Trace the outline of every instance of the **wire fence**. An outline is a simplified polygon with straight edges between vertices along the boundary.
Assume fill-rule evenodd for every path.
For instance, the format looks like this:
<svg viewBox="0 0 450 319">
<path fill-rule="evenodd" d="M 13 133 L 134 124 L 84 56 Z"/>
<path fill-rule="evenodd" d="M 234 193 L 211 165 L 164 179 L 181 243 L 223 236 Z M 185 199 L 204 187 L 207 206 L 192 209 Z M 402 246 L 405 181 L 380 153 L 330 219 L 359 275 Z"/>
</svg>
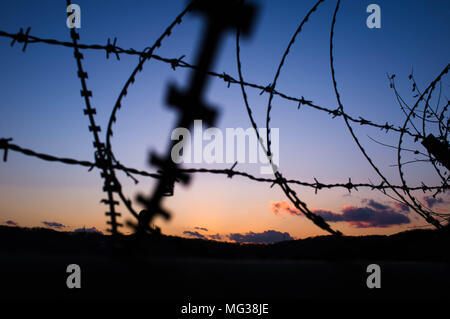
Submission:
<svg viewBox="0 0 450 319">
<path fill-rule="evenodd" d="M 316 194 L 319 190 L 338 188 L 357 191 L 364 188 L 381 191 L 385 195 L 406 205 L 430 224 L 439 229 L 449 218 L 449 214 L 435 211 L 423 204 L 418 198 L 414 191 L 431 192 L 433 197 L 449 190 L 449 145 L 448 141 L 449 123 L 448 110 L 450 102 L 443 100 L 441 80 L 449 72 L 450 64 L 446 65 L 438 76 L 421 92 L 412 72 L 409 77 L 415 97 L 415 105 L 408 105 L 396 88 L 394 75 L 388 76 L 388 80 L 405 118 L 403 125 L 395 125 L 391 123 L 378 123 L 359 116 L 353 116 L 345 112 L 339 91 L 333 51 L 335 28 L 341 1 L 337 0 L 330 31 L 329 50 L 331 76 L 338 108 L 318 105 L 308 98 L 290 96 L 276 89 L 277 81 L 291 48 L 305 24 L 313 18 L 314 14 L 325 0 L 320 0 L 308 11 L 295 32 L 283 54 L 272 83 L 265 85 L 247 82 L 243 77 L 240 53 L 240 34 L 249 35 L 257 8 L 242 1 L 218 1 L 213 4 L 205 0 L 190 2 L 151 46 L 141 51 L 121 48 L 117 43 L 117 38 L 107 39 L 106 44 L 82 44 L 75 28 L 70 29 L 71 42 L 43 38 L 30 34 L 31 28 L 14 33 L 0 30 L 0 37 L 12 40 L 10 45 L 21 44 L 23 53 L 30 44 L 40 43 L 72 49 L 81 86 L 81 96 L 84 102 L 84 113 L 89 119 L 89 131 L 92 132 L 95 162 L 59 157 L 34 151 L 12 143 L 12 138 L 0 138 L 0 149 L 4 150 L 3 161 L 7 160 L 9 150 L 46 161 L 82 166 L 99 169 L 106 197 L 100 201 L 107 206 L 109 230 L 114 236 L 120 234 L 119 228 L 124 225 L 118 221 L 121 215 L 117 210 L 120 200 L 136 221 L 127 223 L 138 232 L 153 232 L 158 229 L 151 224 L 157 215 L 168 219 L 171 214 L 162 207 L 163 197 L 174 195 L 174 185 L 181 182 L 187 184 L 191 174 L 203 173 L 224 175 L 229 178 L 240 176 L 256 182 L 269 183 L 272 187 L 277 184 L 294 206 L 317 226 L 333 235 L 341 235 L 340 231 L 334 229 L 320 216 L 309 209 L 291 187 L 297 185 L 312 188 Z M 228 88 L 232 85 L 239 85 L 250 121 L 259 141 L 274 169 L 274 178 L 263 178 L 235 169 L 235 165 L 228 169 L 184 168 L 174 163 L 170 156 L 171 144 L 165 157 L 153 153 L 148 163 L 159 168 L 154 172 L 139 170 L 121 164 L 113 151 L 111 140 L 114 125 L 128 90 L 147 62 L 152 59 L 164 63 L 173 69 L 186 68 L 191 70 L 192 77 L 189 86 L 183 90 L 170 86 L 167 104 L 178 111 L 177 127 L 191 127 L 194 120 L 200 119 L 212 127 L 216 117 L 216 110 L 208 106 L 202 97 L 208 79 L 218 79 L 226 82 Z M 314 178 L 314 183 L 285 178 L 272 161 L 270 117 L 274 95 L 293 103 L 298 107 L 308 107 L 327 114 L 335 119 L 342 118 L 349 132 L 359 149 L 381 180 L 380 184 L 370 183 L 354 183 L 349 177 L 347 183 L 324 183 Z M 137 56 L 139 60 L 120 92 L 110 115 L 104 142 L 100 136 L 101 128 L 95 121 L 96 109 L 92 107 L 91 98 L 92 94 L 87 85 L 88 74 L 83 67 L 83 51 L 96 50 L 104 51 L 107 59 L 112 55 L 118 60 L 123 56 Z M 183 60 L 184 56 L 173 58 L 158 56 L 154 52 L 182 21 L 185 16 L 192 11 L 201 12 L 209 22 L 209 27 L 205 31 L 204 41 L 198 52 L 197 63 L 190 64 Z M 388 145 L 372 139 L 377 143 L 397 150 L 397 164 L 401 185 L 394 185 L 377 166 L 360 141 L 353 128 L 356 124 L 398 135 L 398 145 Z M 218 43 L 225 32 L 236 32 L 236 60 L 238 79 L 224 72 L 212 72 L 210 66 L 216 54 Z M 149 195 L 138 195 L 136 200 L 146 208 L 138 213 L 133 206 L 132 201 L 125 196 L 120 182 L 116 175 L 117 170 L 123 172 L 137 184 L 136 176 L 149 177 L 157 180 L 157 185 Z M 431 165 L 440 179 L 439 185 L 407 185 L 404 166 L 412 162 L 423 162 Z M 267 133 L 265 137 L 267 148 L 264 147 L 263 138 L 259 133 L 247 95 L 247 89 L 255 89 L 268 96 L 266 119 Z M 422 143 L 422 150 L 405 148 L 406 138 Z M 403 153 L 411 153 L 422 157 L 409 161 L 403 161 Z M 439 91 L 435 108 L 431 105 L 432 95 L 439 85 Z M 222 19 L 223 11 L 232 13 L 233 19 Z M 431 132 L 438 132 L 436 137 Z"/>
</svg>

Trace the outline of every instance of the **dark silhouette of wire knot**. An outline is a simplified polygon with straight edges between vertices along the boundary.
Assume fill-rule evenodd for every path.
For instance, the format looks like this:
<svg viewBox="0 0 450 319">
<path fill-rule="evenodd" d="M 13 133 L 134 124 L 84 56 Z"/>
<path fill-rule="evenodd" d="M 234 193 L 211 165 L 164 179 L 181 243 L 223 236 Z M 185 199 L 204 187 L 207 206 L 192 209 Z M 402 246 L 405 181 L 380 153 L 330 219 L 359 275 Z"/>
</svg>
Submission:
<svg viewBox="0 0 450 319">
<path fill-rule="evenodd" d="M 232 166 L 231 168 L 226 170 L 226 173 L 228 178 L 232 178 L 235 174 L 235 172 L 233 170 L 237 164 L 238 162 L 236 161 Z"/>
<path fill-rule="evenodd" d="M 270 84 L 263 88 L 263 89 L 260 93 L 259 95 L 262 95 L 264 92 L 273 93 L 274 89 L 274 85 L 272 83 L 268 83 Z"/>
<path fill-rule="evenodd" d="M 106 58 L 109 59 L 109 55 L 110 53 L 114 53 L 116 56 L 117 60 L 120 60 L 119 53 L 117 52 L 116 41 L 117 43 L 117 38 L 115 37 L 113 42 L 111 45 L 110 40 L 110 38 L 107 39 L 107 44 L 105 48 L 106 54 Z"/>
<path fill-rule="evenodd" d="M 29 38 L 29 33 L 31 29 L 29 26 L 24 34 L 23 32 L 23 28 L 20 28 L 20 30 L 14 37 L 11 43 L 11 47 L 12 46 L 14 45 L 16 41 L 20 43 L 24 43 L 24 45 L 22 49 L 23 53 L 26 50 Z"/>
<path fill-rule="evenodd" d="M 184 55 L 183 55 L 177 59 L 172 59 L 170 60 L 171 68 L 174 70 L 176 70 L 176 67 L 180 66 L 180 64 L 182 61 L 182 59 L 186 56 Z"/>
<path fill-rule="evenodd" d="M 7 160 L 9 146 L 9 142 L 13 140 L 12 138 L 0 138 L 0 148 L 4 149 L 4 153 L 3 160 L 5 163 Z"/>
</svg>

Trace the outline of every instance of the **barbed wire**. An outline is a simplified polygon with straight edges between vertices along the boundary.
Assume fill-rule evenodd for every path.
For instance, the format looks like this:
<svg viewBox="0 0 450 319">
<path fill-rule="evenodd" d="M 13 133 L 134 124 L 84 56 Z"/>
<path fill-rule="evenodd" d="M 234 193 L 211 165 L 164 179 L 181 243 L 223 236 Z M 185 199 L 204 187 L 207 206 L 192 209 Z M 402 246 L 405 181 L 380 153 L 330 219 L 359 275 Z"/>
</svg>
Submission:
<svg viewBox="0 0 450 319">
<path fill-rule="evenodd" d="M 97 125 L 94 116 L 96 113 L 96 109 L 91 106 L 90 98 L 92 95 L 92 91 L 88 90 L 86 80 L 88 77 L 88 73 L 84 71 L 82 64 L 83 56 L 79 50 L 77 41 L 81 38 L 74 28 L 70 28 L 70 34 L 72 40 L 77 69 L 77 75 L 80 80 L 82 89 L 81 91 L 81 95 L 84 99 L 86 109 L 84 109 L 84 115 L 88 116 L 89 122 L 89 129 L 92 133 L 94 138 L 95 160 L 97 164 L 101 169 L 101 176 L 104 180 L 103 191 L 107 193 L 107 198 L 100 201 L 109 207 L 109 211 L 104 214 L 110 218 L 110 221 L 106 221 L 111 227 L 110 232 L 114 235 L 118 235 L 118 227 L 123 225 L 116 220 L 121 214 L 116 211 L 115 206 L 120 204 L 114 199 L 114 192 L 120 192 L 121 187 L 111 169 L 104 143 L 101 141 L 98 133 L 101 131 L 101 127 Z M 67 6 L 71 6 L 71 0 L 66 0 Z M 68 18 L 70 15 L 68 12 Z"/>
<path fill-rule="evenodd" d="M 50 162 L 57 162 L 69 165 L 76 165 L 89 168 L 89 172 L 94 168 L 101 168 L 98 163 L 86 160 L 78 160 L 73 158 L 59 157 L 44 153 L 37 152 L 27 148 L 24 148 L 16 144 L 11 143 L 12 138 L 0 138 L 0 150 L 4 151 L 3 159 L 5 163 L 7 160 L 8 151 L 14 151 L 30 157 L 36 158 Z M 350 191 L 354 190 L 357 191 L 361 188 L 368 188 L 372 190 L 389 190 L 391 186 L 385 185 L 382 181 L 380 184 L 366 183 L 353 183 L 349 177 L 347 183 L 323 183 L 314 178 L 315 182 L 308 182 L 292 179 L 283 179 L 284 182 L 312 188 L 318 191 L 325 189 L 341 188 Z M 180 168 L 180 171 L 191 174 L 198 173 L 208 173 L 221 175 L 225 175 L 229 178 L 236 176 L 241 176 L 257 182 L 264 182 L 272 185 L 277 182 L 277 179 L 258 177 L 249 173 L 234 169 L 218 169 L 196 168 Z M 119 163 L 113 165 L 113 168 L 127 173 L 158 179 L 163 176 L 159 173 L 154 173 L 126 166 Z M 428 186 L 422 183 L 422 186 L 407 187 L 413 191 L 432 192 L 441 188 L 450 189 L 450 185 L 438 186 Z M 391 185 L 397 189 L 402 191 L 404 187 L 399 185 Z"/>
</svg>

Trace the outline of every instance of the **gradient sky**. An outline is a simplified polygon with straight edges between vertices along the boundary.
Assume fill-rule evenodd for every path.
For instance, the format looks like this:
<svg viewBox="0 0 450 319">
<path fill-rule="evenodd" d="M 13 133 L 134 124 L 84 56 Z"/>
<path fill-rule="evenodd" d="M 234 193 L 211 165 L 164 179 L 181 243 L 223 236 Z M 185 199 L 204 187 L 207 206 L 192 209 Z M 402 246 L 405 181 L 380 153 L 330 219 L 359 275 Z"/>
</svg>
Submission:
<svg viewBox="0 0 450 319">
<path fill-rule="evenodd" d="M 450 2 L 442 0 L 428 1 L 385 0 L 357 1 L 343 0 L 335 28 L 335 63 L 339 88 L 346 111 L 356 117 L 361 116 L 378 123 L 403 124 L 404 117 L 390 88 L 386 73 L 395 73 L 399 90 L 408 101 L 413 101 L 408 77 L 413 66 L 417 82 L 422 89 L 449 63 L 450 43 L 446 40 L 450 30 Z M 0 37 L 0 137 L 12 137 L 15 143 L 44 153 L 93 161 L 92 137 L 88 129 L 88 121 L 82 111 L 84 107 L 72 49 L 42 44 L 30 44 L 24 54 L 20 44 L 10 48 L 10 39 Z M 188 187 L 176 186 L 176 196 L 165 199 L 164 204 L 174 215 L 169 222 L 156 220 L 164 233 L 180 235 L 197 227 L 208 228 L 204 234 L 257 233 L 272 230 L 289 233 L 292 237 L 301 238 L 325 233 L 304 218 L 283 212 L 274 215 L 271 204 L 287 200 L 279 188 L 238 177 L 196 174 Z M 98 172 L 88 172 L 86 168 L 46 162 L 10 151 L 8 162 L 0 164 L 0 223 L 12 220 L 23 226 L 43 226 L 42 221 L 59 222 L 68 230 L 84 226 L 106 230 L 106 207 L 98 202 L 105 196 L 101 191 L 102 181 Z M 327 114 L 305 107 L 298 111 L 295 103 L 275 97 L 273 102 L 272 127 L 280 128 L 280 170 L 285 177 L 311 182 L 316 178 L 323 183 L 347 182 L 349 177 L 355 182 L 380 181 L 355 145 L 341 118 L 333 119 Z M 150 60 L 129 91 L 119 112 L 112 142 L 116 157 L 125 165 L 153 171 L 146 163 L 149 149 L 165 154 L 176 116 L 174 112 L 166 107 L 165 96 L 168 83 L 173 81 L 181 88 L 188 86 L 190 69 L 178 69 L 174 72 L 166 63 Z M 108 38 L 118 37 L 118 46 L 140 50 L 150 46 L 186 5 L 186 1 L 97 1 L 77 0 L 82 12 L 80 43 L 105 45 Z M 292 96 L 305 98 L 332 109 L 337 107 L 331 80 L 329 61 L 329 32 L 336 1 L 325 1 L 312 16 L 292 48 L 278 82 L 277 90 Z M 241 56 L 246 81 L 266 85 L 272 81 L 283 53 L 298 25 L 315 1 L 257 1 L 260 10 L 252 37 L 241 41 Z M 69 30 L 66 26 L 65 1 L 0 1 L 0 29 L 11 33 L 30 26 L 32 35 L 70 41 Z M 119 92 L 138 61 L 137 57 L 122 55 L 119 62 L 114 58 L 106 59 L 104 51 L 85 51 L 83 65 L 89 75 L 88 86 L 93 92 L 92 104 L 97 110 L 96 120 L 102 129 L 103 140 L 108 118 Z M 349 207 L 368 208 L 369 199 L 390 207 L 394 202 L 377 191 L 361 190 L 350 195 L 344 190 L 322 190 L 316 195 L 312 189 L 294 187 L 300 197 L 313 210 L 324 210 L 342 213 Z M 211 79 L 205 97 L 208 102 L 220 107 L 221 115 L 216 126 L 222 129 L 250 126 L 239 85 L 229 87 L 221 79 Z M 194 62 L 204 22 L 199 16 L 188 15 L 155 53 L 170 59 L 185 55 L 185 61 Z M 396 144 L 399 135 L 359 126 L 355 130 L 364 145 L 382 171 L 395 183 L 399 182 L 397 168 L 388 166 L 396 163 L 395 151 L 371 142 L 368 135 L 386 143 Z M 356 227 L 347 221 L 330 224 L 345 234 L 387 234 L 425 223 L 409 213 L 410 223 L 389 227 Z M 222 44 L 213 70 L 237 77 L 234 34 L 229 32 Z M 422 180 L 428 185 L 440 181 L 428 164 L 414 164 L 407 167 L 408 179 L 412 186 Z M 258 124 L 264 127 L 268 95 L 250 88 L 247 94 Z M 141 177 L 138 186 L 119 172 L 126 196 L 134 199 L 138 191 L 148 193 L 155 182 Z M 382 29 L 368 29 L 365 23 L 367 17 L 366 8 L 372 2 L 381 6 Z M 259 165 L 240 165 L 235 168 L 258 174 Z M 434 207 L 446 210 L 450 205 L 446 198 Z M 443 95 L 448 94 L 449 78 L 443 78 Z M 226 168 L 231 165 L 204 165 L 190 167 Z M 131 217 L 121 204 L 122 221 Z"/>
</svg>

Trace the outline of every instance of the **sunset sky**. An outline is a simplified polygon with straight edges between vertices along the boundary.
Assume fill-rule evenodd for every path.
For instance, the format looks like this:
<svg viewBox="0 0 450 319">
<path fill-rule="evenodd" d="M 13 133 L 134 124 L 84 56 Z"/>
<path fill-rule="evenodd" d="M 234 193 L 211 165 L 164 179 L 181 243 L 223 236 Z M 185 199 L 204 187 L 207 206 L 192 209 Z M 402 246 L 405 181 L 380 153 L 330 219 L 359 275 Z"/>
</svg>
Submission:
<svg viewBox="0 0 450 319">
<path fill-rule="evenodd" d="M 356 119 L 360 116 L 380 124 L 403 125 L 405 117 L 398 105 L 386 74 L 396 74 L 396 87 L 408 102 L 414 101 L 408 76 L 413 68 L 416 81 L 422 90 L 439 74 L 449 61 L 450 2 L 443 0 L 430 1 L 384 0 L 359 1 L 343 0 L 335 28 L 335 64 L 338 84 L 345 110 Z M 13 138 L 13 143 L 42 153 L 93 161 L 92 136 L 88 129 L 72 48 L 29 43 L 25 54 L 20 43 L 10 47 L 11 39 L 0 36 L 0 137 Z M 284 235 L 289 239 L 327 234 L 297 213 L 279 187 L 266 183 L 259 183 L 237 176 L 201 174 L 194 175 L 188 188 L 177 184 L 174 197 L 164 199 L 164 205 L 172 214 L 171 221 L 155 220 L 165 234 L 243 241 L 257 241 L 261 238 Z M 10 151 L 6 163 L 0 163 L 0 222 L 30 227 L 36 226 L 72 230 L 85 226 L 105 231 L 107 207 L 99 202 L 104 196 L 99 170 L 48 162 Z M 274 97 L 271 125 L 280 131 L 280 170 L 285 178 L 310 182 L 335 183 L 381 181 L 352 140 L 343 120 L 304 106 L 299 111 L 296 103 Z M 112 144 L 115 155 L 123 165 L 154 172 L 156 168 L 148 165 L 149 150 L 165 155 L 177 114 L 166 106 L 167 84 L 174 82 L 181 88 L 187 87 L 191 70 L 182 67 L 173 72 L 169 64 L 150 59 L 129 90 L 117 117 Z M 185 7 L 187 1 L 99 1 L 75 0 L 81 8 L 80 44 L 106 44 L 108 38 L 117 37 L 117 46 L 141 50 L 150 46 Z M 331 226 L 347 235 L 388 234 L 426 224 L 419 217 L 376 190 L 364 189 L 350 193 L 344 189 L 322 190 L 293 186 L 299 197 L 312 210 L 327 216 Z M 337 108 L 330 72 L 329 43 L 331 20 L 337 1 L 327 0 L 313 14 L 291 49 L 277 84 L 277 90 L 291 96 L 301 97 L 331 109 Z M 272 82 L 280 60 L 294 32 L 315 1 L 258 0 L 259 13 L 250 39 L 240 39 L 244 80 L 265 86 Z M 93 93 L 92 104 L 97 109 L 96 122 L 102 127 L 101 138 L 105 139 L 107 121 L 120 90 L 138 62 L 137 56 L 105 57 L 105 51 L 85 50 L 83 65 L 89 76 L 86 84 Z M 30 35 L 71 42 L 66 22 L 65 1 L 21 1 L 0 1 L 0 30 L 11 33 L 31 27 Z M 228 87 L 222 79 L 210 78 L 204 100 L 220 109 L 220 116 L 215 126 L 221 129 L 251 126 L 238 84 Z M 177 58 L 183 55 L 186 62 L 194 63 L 205 20 L 198 15 L 188 14 L 154 53 L 167 58 Z M 398 143 L 398 134 L 353 124 L 358 137 L 381 171 L 395 184 L 400 184 L 396 162 L 396 150 L 376 144 L 369 137 L 394 146 Z M 236 62 L 235 33 L 228 32 L 215 59 L 214 71 L 238 78 Z M 429 162 L 405 166 L 409 185 L 438 185 L 439 179 Z M 138 192 L 149 195 L 155 180 L 137 176 L 140 182 L 136 185 L 122 173 L 117 173 L 126 196 L 134 200 Z M 252 88 L 246 90 L 258 125 L 264 128 L 268 96 Z M 368 29 L 366 8 L 372 2 L 381 6 L 381 29 Z M 417 197 L 430 207 L 448 212 L 450 201 L 449 195 L 431 199 L 419 192 Z M 259 164 L 238 164 L 235 169 L 259 176 Z M 448 101 L 450 80 L 444 76 L 442 83 L 442 101 Z M 187 167 L 230 168 L 230 164 L 204 164 L 183 165 Z M 121 223 L 133 217 L 120 205 Z M 424 151 L 423 147 L 407 139 L 405 145 Z M 122 227 L 124 234 L 131 231 Z"/>
</svg>

